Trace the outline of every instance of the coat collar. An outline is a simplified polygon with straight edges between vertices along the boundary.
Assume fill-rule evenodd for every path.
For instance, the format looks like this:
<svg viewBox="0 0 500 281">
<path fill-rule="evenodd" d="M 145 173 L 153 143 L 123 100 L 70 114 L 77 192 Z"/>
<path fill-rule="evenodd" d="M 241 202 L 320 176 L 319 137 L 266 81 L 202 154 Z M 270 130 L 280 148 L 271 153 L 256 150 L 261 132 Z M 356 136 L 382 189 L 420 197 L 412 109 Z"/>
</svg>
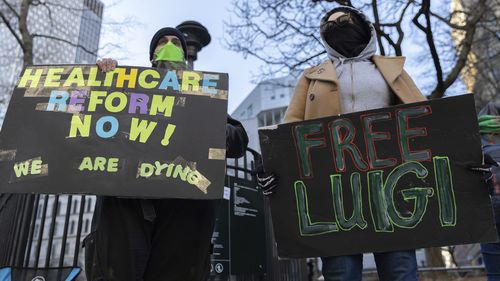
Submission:
<svg viewBox="0 0 500 281">
<path fill-rule="evenodd" d="M 336 84 L 338 83 L 338 80 L 335 68 L 331 60 L 327 59 L 322 63 L 314 67 L 310 68 L 305 71 L 305 77 L 312 80 L 317 80 L 328 81 L 332 82 Z"/>
<path fill-rule="evenodd" d="M 376 55 L 372 57 L 374 63 L 383 75 L 388 83 L 392 83 L 402 74 L 404 65 L 406 58 L 402 56 L 392 57 L 380 56 Z"/>
<path fill-rule="evenodd" d="M 374 55 L 372 59 L 374 63 L 386 79 L 387 82 L 390 83 L 394 82 L 402 73 L 404 64 L 406 58 L 401 56 L 395 57 L 390 57 Z M 316 66 L 309 69 L 305 71 L 305 77 L 306 77 L 312 80 L 316 80 L 329 81 L 334 83 L 338 83 L 338 80 L 335 68 L 331 60 L 327 59 L 322 63 Z"/>
</svg>

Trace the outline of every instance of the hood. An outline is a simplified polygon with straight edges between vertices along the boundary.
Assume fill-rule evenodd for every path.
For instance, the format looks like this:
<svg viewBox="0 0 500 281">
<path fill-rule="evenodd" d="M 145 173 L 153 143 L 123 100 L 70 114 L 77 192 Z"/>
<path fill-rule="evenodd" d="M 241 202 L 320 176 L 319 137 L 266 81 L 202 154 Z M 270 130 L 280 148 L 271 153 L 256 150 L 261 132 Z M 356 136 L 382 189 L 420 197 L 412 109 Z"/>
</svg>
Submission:
<svg viewBox="0 0 500 281">
<path fill-rule="evenodd" d="M 334 13 L 339 11 L 346 12 L 353 12 L 360 16 L 369 25 L 371 32 L 371 37 L 367 45 L 359 55 L 351 58 L 347 58 L 343 55 L 339 53 L 328 44 L 322 34 L 320 32 L 322 42 L 329 57 L 331 59 L 334 61 L 360 61 L 370 59 L 376 53 L 377 49 L 377 45 L 376 32 L 374 26 L 362 12 L 354 8 L 347 6 L 340 6 L 333 9 L 326 14 L 321 20 L 320 25 L 327 21 L 330 16 Z"/>
</svg>

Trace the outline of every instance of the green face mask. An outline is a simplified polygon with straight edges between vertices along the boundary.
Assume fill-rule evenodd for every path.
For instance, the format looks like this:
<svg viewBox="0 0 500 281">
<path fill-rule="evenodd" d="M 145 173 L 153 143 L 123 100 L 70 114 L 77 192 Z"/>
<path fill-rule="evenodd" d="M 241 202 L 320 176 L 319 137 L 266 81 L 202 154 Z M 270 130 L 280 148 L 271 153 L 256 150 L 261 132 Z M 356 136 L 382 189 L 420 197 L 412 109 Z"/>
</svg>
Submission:
<svg viewBox="0 0 500 281">
<path fill-rule="evenodd" d="M 160 48 L 156 54 L 155 52 L 155 61 L 164 61 L 179 62 L 183 62 L 184 60 L 184 56 L 183 51 L 176 46 L 171 42 L 166 43 L 161 49 Z"/>
</svg>

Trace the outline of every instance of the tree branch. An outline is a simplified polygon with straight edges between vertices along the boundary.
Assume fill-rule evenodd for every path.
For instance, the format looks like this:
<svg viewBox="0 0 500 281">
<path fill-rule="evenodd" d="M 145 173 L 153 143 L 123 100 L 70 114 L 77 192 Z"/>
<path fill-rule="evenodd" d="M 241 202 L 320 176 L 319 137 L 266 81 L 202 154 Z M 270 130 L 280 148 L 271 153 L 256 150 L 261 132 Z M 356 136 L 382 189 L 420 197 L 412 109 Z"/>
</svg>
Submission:
<svg viewBox="0 0 500 281">
<path fill-rule="evenodd" d="M 20 15 L 19 14 L 12 6 L 7 0 L 2 0 L 3 2 L 15 16 L 19 19 Z"/>
<path fill-rule="evenodd" d="M 12 35 L 18 43 L 21 48 L 24 49 L 24 45 L 22 40 L 16 32 L 16 31 L 12 26 L 5 16 L 4 13 L 0 12 L 0 17 Z"/>
<path fill-rule="evenodd" d="M 75 43 L 65 39 L 50 35 L 40 34 L 32 34 L 32 37 L 35 38 L 37 37 L 49 39 L 65 43 L 71 45 L 71 46 L 80 48 L 86 52 L 90 54 L 98 56 L 97 55 L 97 50 L 93 51 L 92 51 L 88 49 L 84 46 L 80 44 Z"/>
</svg>

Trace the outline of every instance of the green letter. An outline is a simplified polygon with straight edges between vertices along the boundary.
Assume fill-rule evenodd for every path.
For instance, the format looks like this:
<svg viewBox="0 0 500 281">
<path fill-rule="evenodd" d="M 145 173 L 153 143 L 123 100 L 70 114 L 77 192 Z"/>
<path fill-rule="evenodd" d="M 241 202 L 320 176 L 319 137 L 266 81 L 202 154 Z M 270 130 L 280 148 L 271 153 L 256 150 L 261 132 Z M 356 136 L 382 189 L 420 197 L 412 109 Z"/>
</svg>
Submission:
<svg viewBox="0 0 500 281">
<path fill-rule="evenodd" d="M 420 136 L 426 136 L 427 132 L 425 128 L 420 128 L 408 129 L 408 118 L 417 118 L 423 116 L 428 115 L 431 111 L 428 106 L 421 106 L 414 108 L 408 108 L 397 110 L 398 124 L 399 140 L 403 162 L 412 161 L 426 161 L 430 160 L 430 154 L 429 150 L 425 150 L 413 152 L 410 151 L 408 140 L 415 137 Z"/>
<path fill-rule="evenodd" d="M 393 232 L 394 230 L 387 211 L 387 204 L 383 192 L 383 171 L 377 171 L 370 171 L 367 176 L 368 180 L 369 201 L 370 205 L 370 209 L 376 232 Z"/>
<path fill-rule="evenodd" d="M 312 175 L 311 166 L 310 152 L 310 148 L 315 147 L 321 147 L 325 145 L 325 140 L 322 138 L 309 139 L 309 136 L 323 131 L 323 125 L 320 123 L 314 123 L 312 124 L 300 125 L 296 125 L 294 129 L 296 144 L 296 149 L 299 153 L 301 171 L 304 176 L 308 177 Z"/>
<path fill-rule="evenodd" d="M 413 211 L 411 211 L 409 216 L 403 216 L 397 209 L 394 202 L 394 191 L 400 178 L 408 173 L 413 173 L 420 179 L 425 178 L 428 174 L 427 169 L 421 164 L 417 162 L 406 162 L 395 168 L 388 176 L 384 189 L 387 205 L 387 210 L 392 222 L 396 225 L 403 228 L 413 228 L 420 223 L 426 211 L 429 197 L 433 196 L 433 188 L 426 188 L 416 187 L 402 190 L 403 197 L 405 201 L 413 200 L 414 204 Z"/>
<path fill-rule="evenodd" d="M 332 136 L 333 147 L 335 154 L 335 163 L 337 171 L 345 171 L 345 162 L 344 151 L 350 152 L 355 164 L 359 170 L 364 171 L 368 169 L 368 165 L 364 162 L 360 152 L 358 148 L 354 143 L 355 133 L 355 128 L 349 120 L 345 119 L 338 119 L 333 121 L 329 124 L 331 136 Z M 341 133 L 341 128 L 345 128 L 346 132 L 343 137 Z"/>
<path fill-rule="evenodd" d="M 384 159 L 378 159 L 374 142 L 381 140 L 390 140 L 390 133 L 386 132 L 372 132 L 373 121 L 374 122 L 381 120 L 390 120 L 391 118 L 389 113 L 381 113 L 379 114 L 374 114 L 363 117 L 363 124 L 364 132 L 366 139 L 366 145 L 368 153 L 368 160 L 371 168 L 381 168 L 393 166 L 396 164 L 396 160 L 392 158 Z"/>
<path fill-rule="evenodd" d="M 331 184 L 333 200 L 333 205 L 336 215 L 336 220 L 339 226 L 343 230 L 351 230 L 354 226 L 358 226 L 360 229 L 364 229 L 368 226 L 363 216 L 362 210 L 362 198 L 361 194 L 360 173 L 352 173 L 351 176 L 351 180 L 350 184 L 352 193 L 353 207 L 353 212 L 352 216 L 348 219 L 346 219 L 344 208 L 342 188 L 341 178 L 341 174 L 330 175 Z"/>
<path fill-rule="evenodd" d="M 452 177 L 451 173 L 449 160 L 448 157 L 441 157 L 437 156 L 433 158 L 435 174 L 436 187 L 439 201 L 440 219 L 442 226 L 455 226 L 457 218 L 456 215 L 456 205 L 453 187 Z"/>
<path fill-rule="evenodd" d="M 298 219 L 299 221 L 299 229 L 302 236 L 311 236 L 324 234 L 330 232 L 335 232 L 339 230 L 335 222 L 317 222 L 315 223 L 311 222 L 310 214 L 308 207 L 307 192 L 305 184 L 301 181 L 296 181 L 294 186 L 296 198 Z"/>
</svg>

